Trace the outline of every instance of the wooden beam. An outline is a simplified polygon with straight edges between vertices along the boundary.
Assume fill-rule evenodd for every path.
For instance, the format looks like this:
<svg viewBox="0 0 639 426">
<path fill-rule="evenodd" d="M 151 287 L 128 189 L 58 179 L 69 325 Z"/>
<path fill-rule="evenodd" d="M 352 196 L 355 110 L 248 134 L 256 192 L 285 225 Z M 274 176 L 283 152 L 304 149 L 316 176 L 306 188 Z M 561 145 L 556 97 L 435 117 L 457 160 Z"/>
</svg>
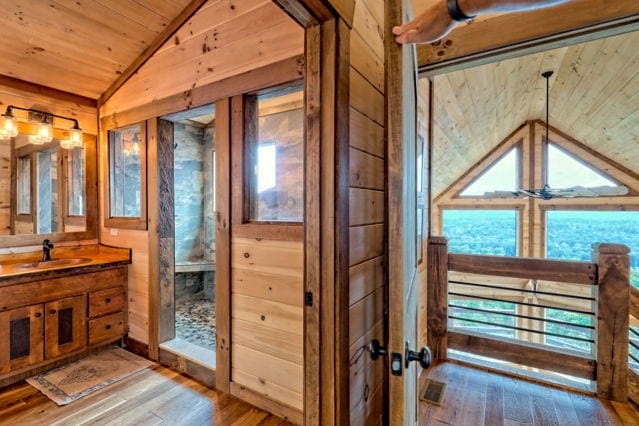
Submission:
<svg viewBox="0 0 639 426">
<path fill-rule="evenodd" d="M 272 0 L 279 6 L 290 16 L 302 26 L 306 28 L 326 22 L 336 17 L 341 17 L 348 26 L 352 27 L 355 5 L 355 0 Z"/>
<path fill-rule="evenodd" d="M 36 94 L 45 97 L 51 98 L 76 104 L 80 106 L 84 106 L 92 108 L 97 108 L 97 100 L 65 91 L 11 77 L 3 75 L 0 75 L 0 86 L 3 86 Z"/>
<path fill-rule="evenodd" d="M 499 276 L 560 282 L 575 284 L 597 285 L 597 265 L 589 262 L 564 261 L 529 258 L 474 255 L 455 254 L 448 254 L 448 269 L 451 271 L 471 273 L 484 275 Z"/>
<path fill-rule="evenodd" d="M 550 8 L 518 13 L 502 14 L 475 21 L 467 25 L 460 25 L 440 42 L 418 46 L 418 62 L 422 71 L 433 71 L 442 72 L 505 58 L 495 56 L 502 51 L 507 50 L 511 57 L 522 54 L 521 49 L 532 46 L 540 47 L 539 51 L 547 49 L 552 41 L 563 40 L 565 45 L 576 42 L 575 37 L 582 36 L 581 42 L 603 36 L 601 32 L 611 28 L 619 33 L 625 30 L 620 24 L 636 22 L 639 17 L 639 3 L 633 0 L 577 0 Z M 463 64 L 456 68 L 451 68 L 456 64 Z M 609 31 L 603 35 L 611 35 Z"/>
<path fill-rule="evenodd" d="M 430 237 L 428 240 L 427 261 L 427 342 L 432 351 L 433 357 L 436 360 L 442 361 L 447 359 L 448 307 L 448 247 L 446 238 L 440 237 Z"/>
<path fill-rule="evenodd" d="M 158 100 L 154 102 L 100 118 L 101 124 L 104 128 L 115 128 L 125 126 L 143 120 L 194 108 L 209 104 L 221 99 L 268 87 L 272 87 L 298 80 L 303 77 L 303 71 L 304 59 L 302 55 L 293 58 L 287 59 L 203 86 L 194 89 L 186 93 L 181 93 Z"/>
<path fill-rule="evenodd" d="M 599 271 L 597 331 L 597 397 L 626 403 L 628 396 L 628 367 L 629 345 L 629 275 L 630 271 L 629 248 L 623 245 L 611 244 L 594 244 L 593 249 L 593 260 L 597 261 Z"/>
<path fill-rule="evenodd" d="M 473 354 L 542 369 L 592 380 L 596 379 L 596 364 L 594 360 L 543 349 L 527 345 L 522 345 L 456 332 L 448 332 L 448 339 L 449 348 Z"/>
<path fill-rule="evenodd" d="M 180 27 L 185 24 L 187 20 L 191 18 L 208 0 L 192 0 L 182 11 L 176 18 L 172 20 L 158 36 L 147 47 L 120 75 L 104 92 L 97 101 L 98 107 L 102 106 L 109 98 L 135 74 Z"/>
</svg>

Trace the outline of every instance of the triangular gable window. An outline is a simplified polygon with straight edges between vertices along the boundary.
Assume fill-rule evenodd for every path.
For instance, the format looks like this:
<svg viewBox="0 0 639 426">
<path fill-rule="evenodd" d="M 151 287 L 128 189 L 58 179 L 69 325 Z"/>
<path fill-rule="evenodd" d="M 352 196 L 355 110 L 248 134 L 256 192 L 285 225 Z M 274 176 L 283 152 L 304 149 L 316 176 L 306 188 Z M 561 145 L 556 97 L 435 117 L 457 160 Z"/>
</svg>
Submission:
<svg viewBox="0 0 639 426">
<path fill-rule="evenodd" d="M 569 188 L 579 186 L 590 188 L 604 186 L 616 187 L 618 184 L 583 162 L 565 152 L 553 144 L 548 144 L 548 158 L 547 183 L 552 189 Z"/>
<path fill-rule="evenodd" d="M 482 174 L 460 192 L 460 196 L 481 197 L 487 192 L 500 191 L 516 191 L 518 187 L 518 148 L 513 148 L 498 159 Z"/>
</svg>

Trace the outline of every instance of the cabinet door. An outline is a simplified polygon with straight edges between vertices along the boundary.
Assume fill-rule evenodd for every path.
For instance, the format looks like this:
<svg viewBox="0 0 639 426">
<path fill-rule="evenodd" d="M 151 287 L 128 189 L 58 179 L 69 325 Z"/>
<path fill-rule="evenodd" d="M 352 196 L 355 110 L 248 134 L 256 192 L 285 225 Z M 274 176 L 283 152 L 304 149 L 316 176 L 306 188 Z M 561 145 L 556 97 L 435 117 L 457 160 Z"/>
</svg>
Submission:
<svg viewBox="0 0 639 426">
<path fill-rule="evenodd" d="M 55 358 L 79 350 L 86 346 L 86 332 L 87 328 L 86 319 L 86 296 L 82 295 L 58 300 L 53 302 L 45 303 L 45 310 L 46 319 L 45 326 L 45 354 L 47 359 Z"/>
<path fill-rule="evenodd" d="M 34 364 L 43 361 L 44 354 L 43 347 L 43 304 L 35 305 L 11 310 L 0 313 L 0 373 L 4 373 Z"/>
</svg>

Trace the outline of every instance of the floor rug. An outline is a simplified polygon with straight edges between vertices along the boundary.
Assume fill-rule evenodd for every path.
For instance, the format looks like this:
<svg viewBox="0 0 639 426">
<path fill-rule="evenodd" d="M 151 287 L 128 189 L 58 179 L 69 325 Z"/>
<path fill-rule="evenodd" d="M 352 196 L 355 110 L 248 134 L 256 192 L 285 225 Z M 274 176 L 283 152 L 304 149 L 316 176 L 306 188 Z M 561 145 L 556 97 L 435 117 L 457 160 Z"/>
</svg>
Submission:
<svg viewBox="0 0 639 426">
<path fill-rule="evenodd" d="M 89 356 L 80 360 L 40 374 L 28 379 L 26 381 L 59 405 L 66 405 L 82 397 L 105 387 L 155 364 L 130 352 L 118 347 L 111 349 Z"/>
</svg>

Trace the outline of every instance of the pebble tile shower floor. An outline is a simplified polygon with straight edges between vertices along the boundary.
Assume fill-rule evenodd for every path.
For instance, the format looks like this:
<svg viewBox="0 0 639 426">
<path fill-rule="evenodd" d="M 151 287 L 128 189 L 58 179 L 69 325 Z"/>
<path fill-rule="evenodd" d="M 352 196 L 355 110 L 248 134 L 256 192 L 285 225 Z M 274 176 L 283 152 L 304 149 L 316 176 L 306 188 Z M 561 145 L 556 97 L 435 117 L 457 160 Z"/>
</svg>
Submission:
<svg viewBox="0 0 639 426">
<path fill-rule="evenodd" d="M 216 321 L 215 302 L 202 298 L 200 299 L 177 301 L 176 306 L 175 317 L 176 337 L 206 349 L 215 350 L 216 344 Z"/>
</svg>

